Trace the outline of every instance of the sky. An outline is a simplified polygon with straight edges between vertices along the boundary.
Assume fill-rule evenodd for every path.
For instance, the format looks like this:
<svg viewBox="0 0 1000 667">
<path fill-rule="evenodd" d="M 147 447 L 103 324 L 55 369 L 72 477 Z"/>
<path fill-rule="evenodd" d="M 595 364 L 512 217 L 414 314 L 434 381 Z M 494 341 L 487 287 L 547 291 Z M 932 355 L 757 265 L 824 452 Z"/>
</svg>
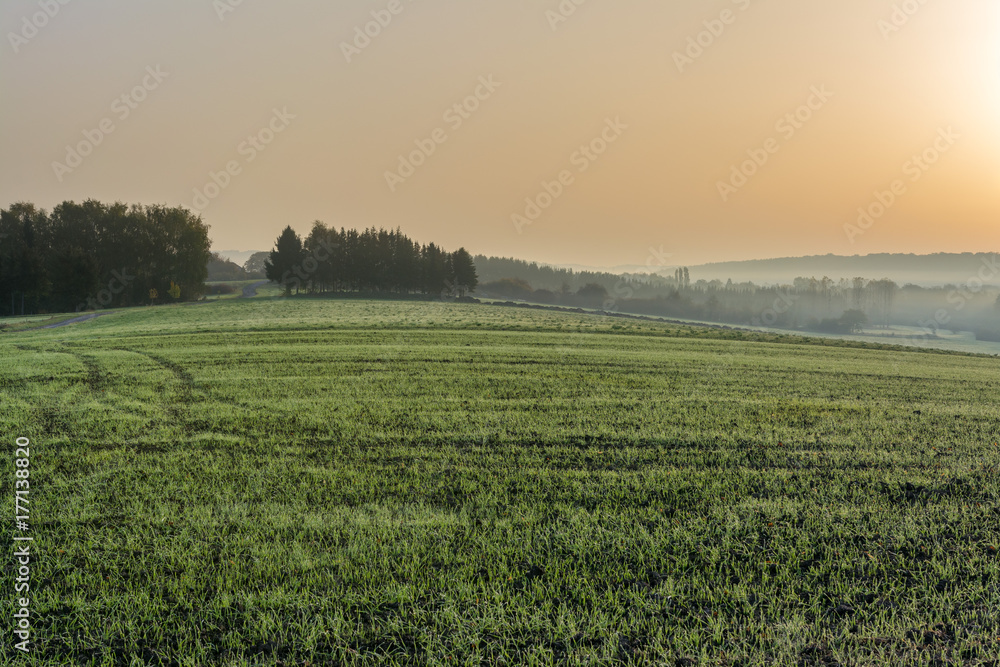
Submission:
<svg viewBox="0 0 1000 667">
<path fill-rule="evenodd" d="M 4 43 L 0 45 L 0 207 L 27 200 L 49 210 L 61 201 L 102 200 L 187 207 L 203 216 L 217 250 L 268 250 L 285 224 L 306 234 L 315 219 L 339 227 L 398 227 L 413 239 L 484 254 L 582 266 L 670 266 L 797 255 L 992 251 L 1000 247 L 1000 4 L 993 0 L 464 0 L 5 0 L 0 6 Z"/>
</svg>

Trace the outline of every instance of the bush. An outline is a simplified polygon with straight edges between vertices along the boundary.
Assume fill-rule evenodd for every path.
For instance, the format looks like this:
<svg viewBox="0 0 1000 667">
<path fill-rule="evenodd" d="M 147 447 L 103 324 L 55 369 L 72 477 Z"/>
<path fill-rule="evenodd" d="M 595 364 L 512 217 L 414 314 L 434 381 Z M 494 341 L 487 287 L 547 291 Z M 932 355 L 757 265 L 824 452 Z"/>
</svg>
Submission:
<svg viewBox="0 0 1000 667">
<path fill-rule="evenodd" d="M 496 296 L 526 300 L 530 299 L 533 292 L 530 284 L 523 280 L 516 278 L 506 278 L 498 281 L 487 283 L 479 286 L 479 292 L 492 296 Z"/>
<path fill-rule="evenodd" d="M 840 318 L 832 319 L 824 319 L 820 321 L 812 320 L 806 328 L 820 332 L 845 334 L 858 332 L 862 330 L 864 326 L 868 321 L 867 316 L 862 311 L 856 310 L 848 310 L 842 314 Z"/>
</svg>

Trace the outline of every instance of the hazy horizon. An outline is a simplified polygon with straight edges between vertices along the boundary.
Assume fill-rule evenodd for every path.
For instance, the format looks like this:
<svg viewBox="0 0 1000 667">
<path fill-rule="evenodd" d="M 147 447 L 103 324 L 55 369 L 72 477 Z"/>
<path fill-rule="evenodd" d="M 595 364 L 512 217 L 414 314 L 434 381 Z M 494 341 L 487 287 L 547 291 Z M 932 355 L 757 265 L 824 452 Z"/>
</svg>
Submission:
<svg viewBox="0 0 1000 667">
<path fill-rule="evenodd" d="M 887 253 L 845 254 L 827 253 L 820 255 L 808 255 L 769 257 L 758 257 L 735 260 L 725 260 L 705 262 L 692 266 L 708 266 L 715 265 L 761 263 L 789 260 L 802 260 L 816 258 L 832 257 L 849 259 L 856 258 L 865 258 L 883 255 L 897 257 L 911 256 L 916 257 L 930 257 L 937 254 L 954 255 L 997 255 L 998 251 L 990 250 L 969 250 L 946 253 Z M 556 267 L 583 267 L 589 269 L 621 269 L 633 267 L 646 267 L 646 265 L 634 264 L 599 265 L 588 265 L 577 263 L 566 263 L 562 264 L 549 262 L 530 257 L 506 256 L 507 258 Z M 245 249 L 212 247 L 212 251 L 226 256 L 230 254 L 249 256 L 258 252 L 268 252 L 273 249 L 273 245 L 267 248 L 251 248 Z M 479 252 L 472 248 L 466 248 L 471 254 L 492 257 L 505 257 L 505 256 Z M 681 267 L 681 264 L 669 263 L 672 258 L 666 255 L 662 255 L 667 267 Z M 658 255 L 658 249 L 650 248 L 651 254 Z M 652 266 L 651 271 L 660 267 Z"/>
<path fill-rule="evenodd" d="M 648 0 L 482 4 L 426 0 L 264 3 L 180 0 L 171 4 L 11 0 L 0 8 L 6 44 L 0 50 L 0 82 L 16 94 L 0 130 L 0 207 L 27 200 L 47 208 L 65 200 L 97 199 L 187 206 L 209 223 L 215 248 L 269 249 L 287 223 L 304 234 L 316 218 L 336 227 L 400 227 L 411 236 L 472 252 L 563 265 L 594 266 L 678 265 L 829 254 L 976 252 L 997 245 L 995 222 L 1000 204 L 1000 6 L 983 0 L 930 3 L 859 0 L 816 6 L 784 0 L 682 0 L 666 5 Z M 552 203 L 535 218 L 526 199 Z"/>
<path fill-rule="evenodd" d="M 959 284 L 978 290 L 981 286 L 994 287 L 1000 285 L 1000 253 L 993 251 L 978 252 L 919 254 L 874 253 L 863 255 L 837 255 L 833 254 L 790 257 L 781 257 L 706 263 L 688 266 L 693 280 L 731 280 L 735 283 L 753 282 L 758 285 L 787 285 L 800 278 L 830 279 L 837 281 L 857 278 L 874 279 L 888 278 L 898 283 L 928 287 Z M 508 258 L 540 266 L 584 272 L 618 275 L 655 275 L 671 278 L 679 265 L 670 263 L 672 258 L 660 255 L 658 249 L 651 249 L 651 255 L 662 260 L 663 264 L 654 266 L 640 265 L 597 266 L 578 264 L 556 264 L 525 257 Z M 261 249 L 243 251 L 230 249 L 212 249 L 242 267 L 253 253 L 265 251 Z M 514 271 L 504 277 L 521 277 Z"/>
</svg>

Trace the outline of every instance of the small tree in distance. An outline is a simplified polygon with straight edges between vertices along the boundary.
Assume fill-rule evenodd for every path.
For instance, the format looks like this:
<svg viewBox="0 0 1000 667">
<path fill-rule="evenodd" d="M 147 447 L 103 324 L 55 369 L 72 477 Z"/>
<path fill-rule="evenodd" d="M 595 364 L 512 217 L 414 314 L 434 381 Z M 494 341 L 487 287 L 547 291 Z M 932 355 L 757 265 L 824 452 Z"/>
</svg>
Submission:
<svg viewBox="0 0 1000 667">
<path fill-rule="evenodd" d="M 860 332 L 868 322 L 868 317 L 863 311 L 855 309 L 844 311 L 840 319 L 841 323 L 846 330 L 852 333 Z"/>
<path fill-rule="evenodd" d="M 260 276 L 266 277 L 265 269 L 267 260 L 269 259 L 270 253 L 266 251 L 257 252 L 250 256 L 243 266 L 245 272 L 255 277 Z"/>
</svg>

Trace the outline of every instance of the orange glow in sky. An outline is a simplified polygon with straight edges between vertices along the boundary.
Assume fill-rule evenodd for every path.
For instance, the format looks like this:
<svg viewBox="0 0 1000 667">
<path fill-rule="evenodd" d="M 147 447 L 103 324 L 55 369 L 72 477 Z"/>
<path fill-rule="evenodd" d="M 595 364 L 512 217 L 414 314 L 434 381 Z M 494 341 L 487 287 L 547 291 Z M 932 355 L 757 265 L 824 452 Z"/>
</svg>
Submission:
<svg viewBox="0 0 1000 667">
<path fill-rule="evenodd" d="M 481 253 L 592 267 L 646 263 L 651 248 L 661 248 L 678 264 L 797 255 L 997 250 L 1000 194 L 1000 5 L 994 0 L 842 0 L 833 4 L 792 0 L 510 0 L 490 3 L 455 0 L 285 0 L 174 0 L 170 2 L 5 0 L 1 6 L 0 85 L 6 101 L 0 128 L 0 206 L 28 200 L 49 209 L 62 200 L 91 198 L 186 206 L 201 211 L 218 249 L 268 249 L 286 223 L 306 233 L 315 218 L 340 227 L 397 226 L 413 238 Z"/>
</svg>

